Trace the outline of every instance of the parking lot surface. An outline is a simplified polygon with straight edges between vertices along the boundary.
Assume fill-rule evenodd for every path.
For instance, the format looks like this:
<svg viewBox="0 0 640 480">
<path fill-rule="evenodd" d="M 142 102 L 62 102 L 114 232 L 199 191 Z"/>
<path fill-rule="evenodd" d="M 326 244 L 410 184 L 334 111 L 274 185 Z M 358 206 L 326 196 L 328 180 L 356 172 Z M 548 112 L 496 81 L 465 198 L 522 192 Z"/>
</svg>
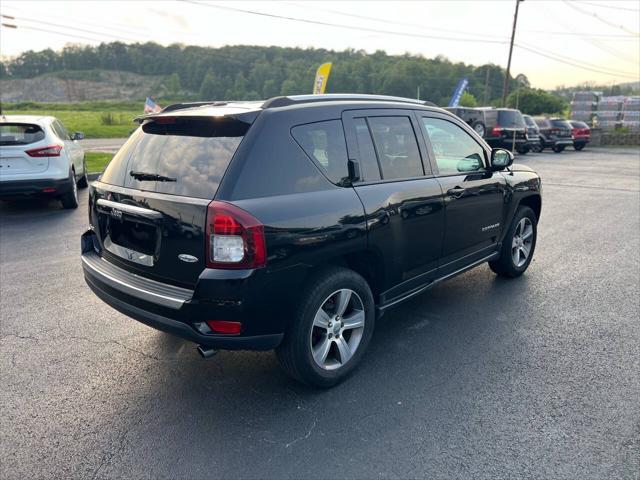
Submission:
<svg viewBox="0 0 640 480">
<path fill-rule="evenodd" d="M 279 369 L 272 353 L 222 352 L 209 361 L 201 359 L 192 344 L 151 329 L 121 315 L 98 300 L 84 284 L 79 257 L 79 237 L 87 225 L 86 207 L 66 212 L 55 202 L 0 203 L 0 478 L 507 478 L 638 479 L 640 474 L 640 149 L 587 149 L 582 152 L 531 154 L 516 159 L 543 175 L 543 206 L 536 254 L 527 274 L 516 280 L 497 279 L 485 265 L 442 284 L 388 313 L 378 324 L 369 350 L 355 376 L 330 391 L 313 391 L 290 381 Z"/>
</svg>

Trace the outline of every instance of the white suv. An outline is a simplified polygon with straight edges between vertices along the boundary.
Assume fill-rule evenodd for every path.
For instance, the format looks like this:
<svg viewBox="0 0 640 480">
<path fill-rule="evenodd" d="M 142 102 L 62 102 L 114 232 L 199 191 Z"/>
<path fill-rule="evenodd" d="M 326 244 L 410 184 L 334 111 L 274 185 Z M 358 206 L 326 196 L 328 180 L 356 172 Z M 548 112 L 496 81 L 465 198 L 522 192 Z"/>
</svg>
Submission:
<svg viewBox="0 0 640 480">
<path fill-rule="evenodd" d="M 52 197 L 60 199 L 64 208 L 78 208 L 78 187 L 87 188 L 88 182 L 84 151 L 77 141 L 83 138 L 81 131 L 70 135 L 59 120 L 53 117 L 40 116 L 1 115 L 0 120 L 0 199 L 14 199 L 26 196 Z"/>
</svg>

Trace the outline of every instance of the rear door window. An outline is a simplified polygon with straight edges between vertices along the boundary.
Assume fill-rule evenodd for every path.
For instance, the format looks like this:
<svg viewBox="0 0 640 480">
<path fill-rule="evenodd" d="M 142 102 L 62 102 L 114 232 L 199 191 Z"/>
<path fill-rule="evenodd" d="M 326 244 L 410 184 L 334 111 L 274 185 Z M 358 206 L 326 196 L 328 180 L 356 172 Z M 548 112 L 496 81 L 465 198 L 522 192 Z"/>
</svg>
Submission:
<svg viewBox="0 0 640 480">
<path fill-rule="evenodd" d="M 45 138 L 44 132 L 40 126 L 34 124 L 12 123 L 2 123 L 0 126 L 0 146 L 22 145 L 26 145 L 40 141 Z"/>
<path fill-rule="evenodd" d="M 424 175 L 421 158 L 415 134 L 409 117 L 401 116 L 391 116 L 387 117 L 369 117 L 368 121 L 374 141 L 383 178 L 390 179 L 412 178 Z"/>
<path fill-rule="evenodd" d="M 358 151 L 358 158 L 360 170 L 360 181 L 367 182 L 381 180 L 380 169 L 378 163 L 377 158 L 370 131 L 365 118 L 354 118 L 355 135 Z"/>
<path fill-rule="evenodd" d="M 331 120 L 296 126 L 292 128 L 291 133 L 296 141 L 304 151 L 326 175 L 333 183 L 340 184 L 348 180 L 347 150 L 343 127 L 341 120 Z"/>
<path fill-rule="evenodd" d="M 201 198 L 213 198 L 230 161 L 250 125 L 235 120 L 225 119 L 198 119 L 178 118 L 167 123 L 148 122 L 139 128 L 111 162 L 102 177 L 103 182 L 147 191 Z M 140 174 L 163 177 L 157 180 L 141 178 Z"/>
<path fill-rule="evenodd" d="M 522 115 L 519 111 L 513 110 L 500 110 L 498 113 L 498 124 L 503 127 L 508 128 L 520 128 L 525 127 L 524 119 Z"/>
</svg>

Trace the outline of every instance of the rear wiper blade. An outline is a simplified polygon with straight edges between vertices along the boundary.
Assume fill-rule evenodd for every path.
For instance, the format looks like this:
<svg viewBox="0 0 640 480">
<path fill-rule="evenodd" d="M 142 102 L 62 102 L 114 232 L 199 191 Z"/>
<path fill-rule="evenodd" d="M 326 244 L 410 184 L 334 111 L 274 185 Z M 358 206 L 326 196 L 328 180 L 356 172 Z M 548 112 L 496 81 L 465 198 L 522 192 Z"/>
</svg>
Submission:
<svg viewBox="0 0 640 480">
<path fill-rule="evenodd" d="M 176 182 L 178 179 L 156 174 L 146 172 L 130 171 L 130 176 L 135 178 L 136 180 L 143 181 L 151 181 L 172 182 Z"/>
</svg>

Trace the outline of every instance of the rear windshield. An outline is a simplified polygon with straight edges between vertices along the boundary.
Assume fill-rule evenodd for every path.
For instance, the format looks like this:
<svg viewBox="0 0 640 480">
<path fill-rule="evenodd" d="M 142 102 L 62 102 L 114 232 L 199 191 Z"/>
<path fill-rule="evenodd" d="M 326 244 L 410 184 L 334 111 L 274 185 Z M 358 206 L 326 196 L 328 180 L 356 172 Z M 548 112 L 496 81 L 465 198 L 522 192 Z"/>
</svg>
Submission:
<svg viewBox="0 0 640 480">
<path fill-rule="evenodd" d="M 571 128 L 571 126 L 568 121 L 559 119 L 561 120 L 551 120 L 551 124 L 555 127 L 564 128 Z"/>
<path fill-rule="evenodd" d="M 500 110 L 498 113 L 498 122 L 500 126 L 509 128 L 510 127 L 525 127 L 524 119 L 519 111 L 513 110 Z"/>
<path fill-rule="evenodd" d="M 534 127 L 536 126 L 536 124 L 532 118 L 528 116 L 523 116 L 525 122 L 527 126 Z"/>
<path fill-rule="evenodd" d="M 220 182 L 249 125 L 245 123 L 229 119 L 216 119 L 177 119 L 168 124 L 150 122 L 145 124 L 137 130 L 114 157 L 101 177 L 102 182 L 141 190 L 209 199 L 214 197 Z M 152 176 L 162 177 L 157 179 Z"/>
<path fill-rule="evenodd" d="M 535 118 L 534 120 L 539 127 L 544 128 L 548 128 L 550 125 L 549 121 L 547 119 L 539 118 Z"/>
<path fill-rule="evenodd" d="M 578 121 L 570 121 L 571 125 L 575 128 L 582 128 L 580 129 L 588 128 L 588 126 L 586 123 Z"/>
<path fill-rule="evenodd" d="M 45 135 L 40 126 L 34 124 L 12 123 L 2 123 L 0 126 L 0 145 L 4 146 L 17 145 L 26 145 L 40 141 L 44 139 Z"/>
</svg>

